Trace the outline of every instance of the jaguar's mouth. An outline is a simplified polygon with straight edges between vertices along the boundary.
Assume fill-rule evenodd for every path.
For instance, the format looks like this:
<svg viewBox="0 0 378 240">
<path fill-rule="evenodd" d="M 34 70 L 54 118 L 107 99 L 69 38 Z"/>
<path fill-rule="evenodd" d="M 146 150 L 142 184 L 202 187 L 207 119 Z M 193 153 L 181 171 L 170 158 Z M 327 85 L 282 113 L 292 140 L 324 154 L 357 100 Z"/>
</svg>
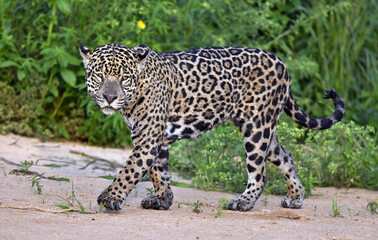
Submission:
<svg viewBox="0 0 378 240">
<path fill-rule="evenodd" d="M 101 111 L 106 115 L 111 115 L 113 114 L 118 110 L 113 108 L 113 107 L 108 106 L 106 107 L 101 108 Z"/>
</svg>

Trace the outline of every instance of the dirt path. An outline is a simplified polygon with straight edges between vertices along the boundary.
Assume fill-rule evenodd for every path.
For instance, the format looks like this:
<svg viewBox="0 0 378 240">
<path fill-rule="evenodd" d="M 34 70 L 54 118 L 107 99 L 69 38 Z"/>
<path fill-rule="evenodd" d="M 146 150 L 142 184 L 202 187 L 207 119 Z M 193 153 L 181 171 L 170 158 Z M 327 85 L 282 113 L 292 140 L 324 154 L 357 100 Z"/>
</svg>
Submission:
<svg viewBox="0 0 378 240">
<path fill-rule="evenodd" d="M 140 206 L 140 202 L 147 194 L 146 188 L 152 188 L 151 182 L 142 182 L 131 192 L 126 205 L 121 212 L 108 212 L 104 210 L 97 214 L 63 213 L 55 214 L 37 210 L 19 210 L 12 207 L 29 206 L 52 210 L 62 210 L 54 206 L 54 203 L 67 204 L 63 199 L 71 199 L 73 182 L 75 196 L 82 204 L 86 211 L 91 212 L 98 210 L 96 199 L 99 193 L 110 184 L 110 180 L 97 177 L 117 173 L 109 164 L 103 161 L 92 162 L 92 159 L 76 153 L 80 152 L 106 159 L 122 164 L 130 152 L 114 149 L 106 149 L 67 143 L 42 143 L 37 139 L 26 138 L 13 135 L 1 136 L 0 134 L 0 239 L 173 239 L 344 239 L 378 239 L 377 216 L 366 210 L 366 203 L 373 200 L 373 195 L 378 196 L 377 192 L 360 189 L 352 189 L 318 188 L 315 196 L 306 199 L 303 208 L 298 210 L 286 209 L 279 207 L 281 196 L 262 196 L 250 212 L 223 211 L 219 218 L 215 218 L 218 201 L 223 197 L 230 199 L 237 195 L 217 192 L 208 192 L 190 188 L 173 187 L 175 202 L 169 211 L 144 210 Z M 36 186 L 32 187 L 31 175 L 9 174 L 10 170 L 23 168 L 2 160 L 8 160 L 18 164 L 25 161 L 39 161 L 37 165 L 30 166 L 29 170 L 42 173 L 47 177 L 52 176 L 71 179 L 69 182 L 42 179 L 38 181 L 42 188 L 39 196 Z M 341 217 L 332 217 L 332 200 L 338 192 L 337 199 L 341 212 Z M 187 204 L 198 201 L 204 203 L 199 214 L 192 212 L 194 207 Z"/>
</svg>

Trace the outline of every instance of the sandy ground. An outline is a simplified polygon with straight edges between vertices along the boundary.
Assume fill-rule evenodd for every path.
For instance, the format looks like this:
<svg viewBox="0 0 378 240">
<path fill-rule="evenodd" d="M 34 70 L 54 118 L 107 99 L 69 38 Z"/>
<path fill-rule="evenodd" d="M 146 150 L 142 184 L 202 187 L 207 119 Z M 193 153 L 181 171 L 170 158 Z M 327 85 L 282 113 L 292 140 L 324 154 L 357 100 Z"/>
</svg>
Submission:
<svg viewBox="0 0 378 240">
<path fill-rule="evenodd" d="M 366 210 L 366 203 L 373 200 L 373 195 L 378 196 L 377 192 L 360 189 L 317 188 L 314 195 L 306 199 L 302 209 L 284 209 L 279 206 L 281 196 L 263 195 L 250 212 L 223 211 L 220 217 L 216 219 L 218 201 L 223 197 L 230 199 L 238 195 L 218 192 L 208 192 L 191 188 L 173 187 L 176 201 L 168 211 L 145 210 L 140 207 L 140 201 L 148 194 L 146 189 L 152 187 L 151 182 L 141 182 L 131 193 L 122 211 L 110 212 L 102 210 L 99 214 L 96 199 L 100 192 L 109 185 L 111 180 L 97 177 L 117 173 L 106 163 L 101 161 L 91 162 L 94 160 L 76 152 L 95 156 L 122 164 L 131 151 L 115 149 L 106 149 L 70 143 L 43 143 L 36 139 L 10 135 L 0 136 L 0 239 L 378 239 L 377 216 Z M 72 182 L 66 182 L 42 179 L 38 182 L 42 185 L 42 193 L 38 195 L 36 186 L 32 187 L 31 182 L 32 175 L 10 174 L 11 170 L 23 168 L 6 161 L 7 160 L 18 164 L 25 161 L 32 161 L 38 165 L 30 166 L 29 170 L 51 176 L 69 178 Z M 73 184 L 76 197 L 86 210 L 95 214 L 84 214 L 72 212 L 53 214 L 45 210 L 61 210 L 53 204 L 67 204 L 64 199 L 70 199 Z M 338 192 L 337 199 L 341 212 L 341 217 L 332 217 L 332 200 Z M 181 201 L 193 203 L 199 201 L 204 203 L 199 214 L 192 212 L 193 206 L 177 203 Z M 34 207 L 42 209 L 19 210 L 15 207 Z M 175 181 L 184 181 L 176 178 Z"/>
</svg>

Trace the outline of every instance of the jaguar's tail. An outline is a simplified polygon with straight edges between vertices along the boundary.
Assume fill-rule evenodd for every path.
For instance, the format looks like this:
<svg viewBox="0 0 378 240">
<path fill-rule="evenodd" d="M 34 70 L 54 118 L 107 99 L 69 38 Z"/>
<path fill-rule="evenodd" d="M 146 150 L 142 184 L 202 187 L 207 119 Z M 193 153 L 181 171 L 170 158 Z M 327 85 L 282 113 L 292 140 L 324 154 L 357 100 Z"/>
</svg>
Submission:
<svg viewBox="0 0 378 240">
<path fill-rule="evenodd" d="M 287 115 L 297 123 L 307 128 L 317 130 L 324 129 L 328 129 L 343 118 L 345 110 L 344 100 L 339 96 L 337 92 L 332 88 L 331 90 L 327 90 L 324 99 L 332 99 L 334 103 L 335 110 L 330 117 L 324 118 L 318 119 L 320 118 L 314 118 L 305 113 L 297 104 L 290 91 L 289 97 L 284 107 L 284 110 Z"/>
</svg>

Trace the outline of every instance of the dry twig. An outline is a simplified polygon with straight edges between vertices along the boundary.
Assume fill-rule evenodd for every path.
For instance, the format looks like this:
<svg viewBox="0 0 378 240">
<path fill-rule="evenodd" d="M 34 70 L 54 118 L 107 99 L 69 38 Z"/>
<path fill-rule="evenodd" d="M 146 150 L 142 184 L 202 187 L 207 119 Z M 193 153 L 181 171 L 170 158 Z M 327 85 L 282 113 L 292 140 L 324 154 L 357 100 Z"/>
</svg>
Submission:
<svg viewBox="0 0 378 240">
<path fill-rule="evenodd" d="M 98 157 L 93 155 L 87 154 L 86 153 L 74 150 L 70 150 L 70 153 L 77 154 L 77 155 L 81 155 L 88 158 L 95 159 L 84 166 L 85 167 L 80 168 L 80 170 L 82 170 L 86 168 L 90 165 L 96 163 L 94 162 L 100 161 L 104 162 L 110 165 L 110 167 L 114 170 L 119 167 L 122 167 L 122 165 L 115 162 L 112 162 L 106 159 Z"/>
<path fill-rule="evenodd" d="M 17 166 L 22 167 L 23 167 L 23 165 L 16 163 L 12 161 L 8 160 L 3 157 L 1 158 L 0 159 L 0 160 L 8 164 Z"/>
</svg>

